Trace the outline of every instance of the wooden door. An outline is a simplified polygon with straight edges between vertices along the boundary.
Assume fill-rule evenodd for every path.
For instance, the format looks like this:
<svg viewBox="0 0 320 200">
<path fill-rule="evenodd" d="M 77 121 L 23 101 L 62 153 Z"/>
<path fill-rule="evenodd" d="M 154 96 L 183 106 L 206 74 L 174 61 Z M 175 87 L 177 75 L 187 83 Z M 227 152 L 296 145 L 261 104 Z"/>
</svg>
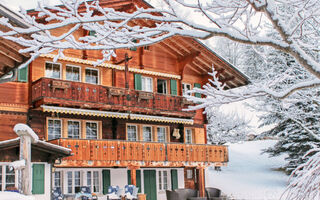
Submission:
<svg viewBox="0 0 320 200">
<path fill-rule="evenodd" d="M 150 200 L 157 200 L 157 193 L 156 176 L 156 171 L 154 170 L 144 170 L 144 192 L 147 196 L 147 199 Z"/>
</svg>

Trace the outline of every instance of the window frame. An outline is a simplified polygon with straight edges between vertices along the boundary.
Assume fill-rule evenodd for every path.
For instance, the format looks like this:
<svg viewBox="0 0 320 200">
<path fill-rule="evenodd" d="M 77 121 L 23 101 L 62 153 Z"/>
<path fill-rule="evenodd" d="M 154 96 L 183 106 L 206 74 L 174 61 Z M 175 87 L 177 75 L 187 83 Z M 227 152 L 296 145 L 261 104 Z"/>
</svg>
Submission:
<svg viewBox="0 0 320 200">
<path fill-rule="evenodd" d="M 1 168 L 0 171 L 1 173 L 0 184 L 1 182 L 0 187 L 0 191 L 4 191 L 6 190 L 7 180 L 6 182 L 7 172 L 7 167 L 9 167 L 10 163 L 2 163 L 0 164 Z M 12 186 L 18 188 L 18 170 L 14 170 L 13 168 L 14 182 L 14 186 Z"/>
<path fill-rule="evenodd" d="M 157 135 L 157 142 L 160 142 L 159 139 L 159 135 L 158 128 L 163 128 L 164 130 L 164 142 L 161 142 L 162 143 L 167 143 L 168 142 L 167 137 L 168 139 L 167 132 L 167 126 L 158 126 L 156 127 Z"/>
<path fill-rule="evenodd" d="M 66 64 L 65 69 L 65 80 L 69 81 L 80 82 L 82 81 L 82 77 L 81 74 L 82 76 L 81 70 L 81 66 L 74 65 Z M 79 68 L 79 80 L 78 81 L 72 80 L 67 79 L 67 67 L 78 68 Z"/>
<path fill-rule="evenodd" d="M 158 185 L 157 190 L 160 192 L 164 192 L 164 191 L 169 189 L 171 186 L 170 182 L 171 184 L 170 170 L 168 169 L 159 169 L 161 170 L 156 170 L 158 171 L 157 176 L 157 181 Z M 164 176 L 165 173 L 163 172 L 166 172 L 166 176 Z"/>
<path fill-rule="evenodd" d="M 89 121 L 85 120 L 84 122 L 85 126 L 85 139 L 99 139 L 100 138 L 100 134 L 99 136 L 100 132 L 99 130 L 100 128 L 99 124 L 101 124 L 97 121 L 93 121 L 87 120 Z M 87 123 L 95 123 L 97 126 L 97 138 L 88 138 L 87 135 Z"/>
<path fill-rule="evenodd" d="M 191 96 L 191 94 L 186 94 L 186 92 L 192 90 L 192 84 L 188 83 L 183 83 L 181 84 L 182 86 L 182 96 L 186 96 L 184 95 L 189 96 Z M 187 89 L 186 86 L 190 86 L 190 89 Z"/>
<path fill-rule="evenodd" d="M 193 130 L 190 128 L 185 128 L 184 133 L 185 139 L 185 143 L 188 144 L 193 144 Z M 190 134 L 191 137 L 189 138 L 192 140 L 188 141 L 188 139 L 187 134 L 189 130 L 190 132 L 191 136 Z"/>
<path fill-rule="evenodd" d="M 153 127 L 150 125 L 142 125 L 142 141 L 145 142 L 154 142 L 153 133 Z M 145 127 L 149 127 L 151 129 L 150 134 L 151 134 L 150 137 L 151 141 L 146 141 L 144 135 L 144 129 Z"/>
<path fill-rule="evenodd" d="M 47 118 L 47 123 L 46 127 L 47 135 L 46 133 L 47 140 L 52 140 L 62 138 L 63 128 L 63 121 L 62 119 L 54 118 Z M 59 138 L 49 139 L 49 120 L 58 121 L 60 121 L 60 136 Z"/>
<path fill-rule="evenodd" d="M 63 181 L 62 175 L 62 171 L 54 171 L 53 174 L 52 182 L 53 188 L 57 188 L 56 183 L 57 177 L 56 179 L 56 175 L 55 177 L 56 173 L 59 173 L 59 177 L 58 180 L 59 186 L 57 187 L 61 188 L 61 192 L 62 190 L 62 179 Z"/>
<path fill-rule="evenodd" d="M 139 135 L 138 130 L 138 126 L 134 124 L 126 124 L 126 139 L 127 141 L 131 141 L 134 142 L 139 141 L 139 140 L 138 133 Z M 129 140 L 128 130 L 128 126 L 132 126 L 135 127 L 136 133 L 136 140 L 132 141 L 134 140 Z"/>
<path fill-rule="evenodd" d="M 153 87 L 153 78 L 151 77 L 145 76 L 141 76 L 141 91 L 148 92 L 153 92 L 154 88 Z M 150 79 L 151 80 L 150 84 L 151 82 L 151 91 L 146 90 L 145 81 L 142 80 L 145 79 Z"/>
<path fill-rule="evenodd" d="M 165 79 L 157 79 L 157 93 L 160 94 L 164 94 L 164 95 L 168 94 L 168 81 Z M 158 90 L 158 82 L 159 80 L 163 81 L 164 84 L 165 82 L 165 93 L 159 93 Z"/>
<path fill-rule="evenodd" d="M 62 64 L 60 63 L 56 63 L 48 61 L 46 61 L 45 64 L 44 69 L 45 77 L 48 78 L 56 79 L 61 80 L 62 78 Z M 50 64 L 54 65 L 57 64 L 59 65 L 59 78 L 49 77 L 46 72 L 47 70 L 46 69 L 46 65 L 47 63 Z"/>
<path fill-rule="evenodd" d="M 66 127 L 67 131 L 66 129 L 67 133 L 67 138 L 74 139 L 81 139 L 82 137 L 82 125 L 81 121 L 82 122 L 81 120 L 67 119 L 66 122 Z M 77 138 L 71 137 L 73 138 L 69 137 L 69 122 L 78 122 L 79 124 L 79 137 Z"/>
<path fill-rule="evenodd" d="M 100 83 L 100 70 L 98 68 L 94 68 L 86 67 L 84 71 L 84 82 L 87 83 L 97 85 L 101 84 Z M 87 82 L 86 77 L 87 77 L 86 72 L 87 68 L 88 70 L 92 70 L 97 71 L 97 83 L 95 83 Z"/>
</svg>

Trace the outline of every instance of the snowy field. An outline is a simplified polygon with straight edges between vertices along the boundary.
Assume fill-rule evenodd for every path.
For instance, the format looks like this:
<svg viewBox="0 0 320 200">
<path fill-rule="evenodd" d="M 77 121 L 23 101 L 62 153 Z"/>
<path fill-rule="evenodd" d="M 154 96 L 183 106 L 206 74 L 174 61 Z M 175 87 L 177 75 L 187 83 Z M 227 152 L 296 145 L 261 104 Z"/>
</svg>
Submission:
<svg viewBox="0 0 320 200">
<path fill-rule="evenodd" d="M 288 176 L 281 172 L 273 170 L 273 169 L 281 167 L 284 163 L 284 157 L 269 158 L 267 154 L 261 154 L 261 150 L 274 144 L 276 141 L 265 140 L 263 141 L 258 141 L 246 142 L 239 144 L 231 144 L 229 147 L 229 162 L 227 167 L 222 167 L 222 171 L 216 171 L 210 168 L 207 172 L 207 186 L 220 188 L 222 192 L 235 199 L 256 200 L 274 200 L 279 199 L 285 188 L 288 180 Z"/>
</svg>

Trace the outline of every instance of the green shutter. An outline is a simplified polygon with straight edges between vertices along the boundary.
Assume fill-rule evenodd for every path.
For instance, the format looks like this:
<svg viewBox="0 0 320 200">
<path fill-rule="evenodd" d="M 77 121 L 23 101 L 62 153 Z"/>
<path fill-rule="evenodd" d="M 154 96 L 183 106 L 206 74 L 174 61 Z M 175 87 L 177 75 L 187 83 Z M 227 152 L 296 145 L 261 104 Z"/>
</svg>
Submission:
<svg viewBox="0 0 320 200">
<path fill-rule="evenodd" d="M 139 191 L 137 192 L 141 193 L 141 172 L 140 170 L 136 170 L 136 181 L 137 185 L 136 185 L 139 189 Z M 127 170 L 128 179 L 127 181 L 129 186 L 131 183 L 131 170 Z"/>
<path fill-rule="evenodd" d="M 131 185 L 131 170 L 127 170 L 127 181 L 128 185 Z"/>
<path fill-rule="evenodd" d="M 177 95 L 177 81 L 172 79 L 173 80 L 170 80 L 171 95 Z"/>
<path fill-rule="evenodd" d="M 44 164 L 33 164 L 32 169 L 32 194 L 44 194 L 44 177 L 45 179 L 44 172 L 45 168 Z"/>
<path fill-rule="evenodd" d="M 194 87 L 197 88 L 201 88 L 201 84 L 197 83 L 194 83 Z M 197 97 L 201 98 L 201 94 L 199 93 L 195 93 L 195 97 Z"/>
<path fill-rule="evenodd" d="M 135 76 L 135 90 L 142 90 L 142 81 L 141 74 L 137 74 L 133 75 Z"/>
<path fill-rule="evenodd" d="M 111 184 L 110 175 L 110 170 L 102 170 L 102 176 L 103 182 L 102 180 L 103 184 L 103 194 L 107 194 L 108 190 L 108 188 Z"/>
<path fill-rule="evenodd" d="M 171 180 L 172 190 L 174 190 L 178 188 L 178 179 L 177 170 L 176 169 L 172 169 L 171 172 Z"/>
<path fill-rule="evenodd" d="M 136 179 L 137 187 L 139 188 L 138 193 L 141 193 L 142 192 L 141 183 L 141 172 L 142 171 L 138 170 L 136 172 Z"/>
<path fill-rule="evenodd" d="M 18 81 L 23 82 L 27 82 L 28 78 L 28 66 L 26 66 L 23 68 L 18 69 Z"/>
</svg>

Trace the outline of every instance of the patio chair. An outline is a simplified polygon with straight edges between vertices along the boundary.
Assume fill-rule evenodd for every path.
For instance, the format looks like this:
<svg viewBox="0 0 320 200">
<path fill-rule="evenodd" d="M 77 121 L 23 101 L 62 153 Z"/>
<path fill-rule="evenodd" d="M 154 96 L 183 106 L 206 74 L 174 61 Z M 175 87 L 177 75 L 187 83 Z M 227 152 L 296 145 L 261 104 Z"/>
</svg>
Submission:
<svg viewBox="0 0 320 200">
<path fill-rule="evenodd" d="M 183 188 L 177 188 L 179 189 L 175 189 L 175 191 L 178 195 L 179 200 L 187 200 L 189 198 L 193 197 L 197 197 L 198 195 L 198 191 L 193 189 Z"/>
<path fill-rule="evenodd" d="M 63 195 L 60 187 L 55 187 L 52 191 L 52 197 L 51 195 L 52 200 L 61 200 L 65 197 Z"/>
<path fill-rule="evenodd" d="M 137 196 L 139 188 L 134 185 L 126 185 L 125 188 L 125 198 L 128 199 L 133 200 L 137 200 L 138 198 Z"/>
<path fill-rule="evenodd" d="M 106 196 L 108 200 L 121 200 L 120 191 L 122 190 L 118 187 L 120 186 L 110 186 L 108 187 L 108 191 L 106 195 Z"/>
<path fill-rule="evenodd" d="M 220 200 L 221 198 L 220 199 L 221 195 L 221 190 L 216 188 L 212 188 L 210 187 L 205 189 L 206 191 L 206 193 L 208 200 Z"/>
</svg>

